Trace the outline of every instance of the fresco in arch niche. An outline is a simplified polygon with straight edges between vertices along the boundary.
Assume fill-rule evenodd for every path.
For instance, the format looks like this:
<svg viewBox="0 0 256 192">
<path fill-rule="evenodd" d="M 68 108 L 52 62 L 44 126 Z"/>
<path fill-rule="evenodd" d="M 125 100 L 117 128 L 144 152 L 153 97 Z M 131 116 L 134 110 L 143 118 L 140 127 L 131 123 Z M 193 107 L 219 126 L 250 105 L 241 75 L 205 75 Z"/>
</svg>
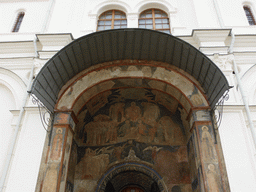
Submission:
<svg viewBox="0 0 256 192">
<path fill-rule="evenodd" d="M 180 145 L 184 144 L 185 135 L 185 131 L 181 121 L 180 112 L 181 107 L 175 99 L 160 92 L 148 89 L 129 88 L 127 89 L 116 89 L 109 91 L 97 96 L 92 100 L 87 103 L 80 114 L 83 118 L 80 117 L 80 122 L 77 129 L 78 129 L 76 139 L 79 143 L 79 145 L 96 146 L 114 144 L 133 139 L 139 142 L 168 145 Z"/>
<path fill-rule="evenodd" d="M 175 186 L 185 190 L 181 191 L 190 191 L 191 187 L 190 172 L 187 155 L 187 147 L 185 146 L 152 145 L 150 144 L 139 142 L 135 140 L 128 140 L 124 142 L 118 143 L 113 145 L 84 147 L 79 147 L 77 153 L 77 163 L 75 175 L 75 180 L 76 192 L 87 187 L 84 183 L 91 184 L 96 183 L 100 179 L 107 169 L 118 163 L 132 162 L 145 164 L 151 167 L 155 170 L 162 176 L 165 183 L 170 191 Z M 94 191 L 96 185 L 91 187 L 91 191 Z"/>
<path fill-rule="evenodd" d="M 180 112 L 182 108 L 175 99 L 163 93 L 149 89 L 128 88 L 124 89 L 115 89 L 103 93 L 97 96 L 92 100 L 88 102 L 79 115 L 80 122 L 78 125 L 75 139 L 78 144 L 77 153 L 77 163 L 75 171 L 75 187 L 74 191 L 95 191 L 96 183 L 108 169 L 115 164 L 130 161 L 147 164 L 159 173 L 163 178 L 169 190 L 179 187 L 183 191 L 191 191 L 191 185 L 190 174 L 187 153 L 187 147 L 185 141 L 185 131 L 181 121 Z"/>
</svg>

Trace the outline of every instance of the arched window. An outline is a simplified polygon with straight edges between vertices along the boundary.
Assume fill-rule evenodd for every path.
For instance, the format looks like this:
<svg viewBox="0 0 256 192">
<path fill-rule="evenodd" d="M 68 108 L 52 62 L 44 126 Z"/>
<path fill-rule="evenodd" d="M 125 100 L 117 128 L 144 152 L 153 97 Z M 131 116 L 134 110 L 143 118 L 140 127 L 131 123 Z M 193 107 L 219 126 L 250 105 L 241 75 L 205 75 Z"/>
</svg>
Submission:
<svg viewBox="0 0 256 192">
<path fill-rule="evenodd" d="M 256 23 L 254 17 L 250 8 L 250 7 L 245 5 L 244 7 L 243 5 L 243 8 L 245 12 L 249 25 L 256 25 Z"/>
<path fill-rule="evenodd" d="M 24 12 L 20 12 L 17 17 L 17 18 L 15 22 L 15 24 L 13 28 L 12 32 L 18 32 L 20 28 L 21 24 L 25 14 Z"/>
<path fill-rule="evenodd" d="M 116 29 L 123 28 L 127 28 L 127 21 L 125 13 L 122 12 L 117 10 L 109 10 L 111 11 L 107 11 L 100 15 L 98 22 L 97 32 L 98 31 L 110 29 Z"/>
<path fill-rule="evenodd" d="M 170 34 L 170 30 L 169 19 L 167 14 L 161 10 L 155 9 L 150 9 L 141 13 L 139 19 L 139 28 L 153 29 L 156 30 Z"/>
</svg>

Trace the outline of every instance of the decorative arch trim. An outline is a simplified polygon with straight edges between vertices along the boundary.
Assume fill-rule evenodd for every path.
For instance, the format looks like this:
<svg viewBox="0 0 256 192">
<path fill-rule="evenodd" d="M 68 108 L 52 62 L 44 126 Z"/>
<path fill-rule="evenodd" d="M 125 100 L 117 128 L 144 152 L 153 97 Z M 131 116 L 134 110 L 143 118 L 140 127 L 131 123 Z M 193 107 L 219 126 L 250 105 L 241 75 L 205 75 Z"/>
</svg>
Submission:
<svg viewBox="0 0 256 192">
<path fill-rule="evenodd" d="M 157 1 L 143 1 L 136 5 L 135 9 L 139 14 L 144 11 L 148 9 L 152 9 L 152 8 L 156 9 L 160 9 L 164 11 L 169 15 L 170 12 L 176 12 L 177 9 L 175 5 L 174 7 L 175 2 L 170 2 L 173 4 L 170 4 L 170 3 L 163 0 L 161 0 L 156 2 Z"/>
<path fill-rule="evenodd" d="M 124 79 L 132 81 L 140 79 L 144 80 L 144 84 L 133 85 L 133 83 L 125 85 L 119 86 L 120 89 L 125 88 L 145 88 L 159 91 L 171 96 L 183 106 L 188 113 L 192 107 L 207 107 L 208 105 L 207 101 L 201 87 L 190 79 L 193 77 L 189 78 L 179 73 L 173 68 L 164 67 L 164 63 L 157 62 L 153 63 L 143 63 L 143 61 L 124 61 L 113 65 L 108 65 L 108 67 L 101 68 L 102 64 L 98 65 L 99 69 L 90 71 L 90 72 L 84 74 L 80 74 L 78 78 L 74 77 L 69 84 L 69 85 L 62 90 L 55 108 L 57 110 L 65 109 L 66 110 L 72 110 L 76 113 L 80 110 L 79 107 L 88 102 L 91 98 L 95 96 L 95 90 L 102 92 L 117 88 L 114 82 L 116 80 Z M 147 85 L 145 81 L 149 81 Z"/>
<path fill-rule="evenodd" d="M 256 96 L 256 81 L 254 73 L 256 72 L 256 64 L 253 65 L 253 66 L 246 71 L 243 75 L 241 79 L 242 82 L 245 87 L 245 90 L 248 96 L 249 102 L 249 103 L 254 104 L 256 103 L 255 94 Z"/>
<path fill-rule="evenodd" d="M 105 11 L 114 10 L 118 10 L 122 11 L 127 14 L 127 13 L 131 11 L 131 7 L 127 4 L 124 2 L 106 2 L 102 4 L 99 4 L 94 8 L 90 14 L 92 15 L 96 15 L 98 16 L 105 12 Z"/>
<path fill-rule="evenodd" d="M 0 84 L 2 84 L 8 88 L 12 93 L 15 99 L 15 105 L 17 109 L 18 109 L 22 100 L 22 98 L 26 89 L 26 86 L 22 79 L 16 74 L 15 73 L 11 71 L 6 69 L 0 68 Z"/>
</svg>

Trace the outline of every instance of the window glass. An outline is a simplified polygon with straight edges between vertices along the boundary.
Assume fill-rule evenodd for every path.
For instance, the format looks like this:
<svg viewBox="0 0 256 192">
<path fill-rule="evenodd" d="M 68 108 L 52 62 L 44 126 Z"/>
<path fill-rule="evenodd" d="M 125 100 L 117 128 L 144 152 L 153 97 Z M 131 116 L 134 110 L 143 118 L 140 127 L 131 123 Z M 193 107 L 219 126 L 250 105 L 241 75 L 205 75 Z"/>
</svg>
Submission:
<svg viewBox="0 0 256 192">
<path fill-rule="evenodd" d="M 163 32 L 168 33 L 170 34 L 170 30 L 169 19 L 167 14 L 161 10 L 155 9 L 149 9 L 151 10 L 147 10 L 141 13 L 139 19 L 139 28 L 153 29 L 156 30 Z"/>
<path fill-rule="evenodd" d="M 17 18 L 15 22 L 15 24 L 13 28 L 12 32 L 18 32 L 20 28 L 22 22 L 25 14 L 24 12 L 20 12 L 17 17 Z"/>
<path fill-rule="evenodd" d="M 245 13 L 246 16 L 248 21 L 249 25 L 256 25 L 256 23 L 253 15 L 251 10 L 249 6 L 243 6 Z"/>
<path fill-rule="evenodd" d="M 114 29 L 125 28 L 127 27 L 127 22 L 125 13 L 122 12 L 117 10 L 109 10 L 111 11 L 107 11 L 100 15 L 98 22 L 97 32 L 98 31 L 110 29 Z"/>
</svg>

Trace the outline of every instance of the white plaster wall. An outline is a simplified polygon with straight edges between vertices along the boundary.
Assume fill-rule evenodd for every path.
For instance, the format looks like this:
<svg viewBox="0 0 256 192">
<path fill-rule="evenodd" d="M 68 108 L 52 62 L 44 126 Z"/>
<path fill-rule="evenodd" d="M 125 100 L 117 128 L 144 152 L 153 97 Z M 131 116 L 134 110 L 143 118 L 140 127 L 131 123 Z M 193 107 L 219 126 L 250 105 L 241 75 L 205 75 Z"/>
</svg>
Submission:
<svg viewBox="0 0 256 192">
<path fill-rule="evenodd" d="M 12 116 L 12 112 L 11 114 L 10 109 L 15 109 L 15 101 L 14 96 L 8 87 L 1 83 L 1 80 L 0 83 L 0 109 L 0 156 L 0 178 L 1 178 L 4 166 L 8 152 L 8 148 L 10 143 L 11 136 L 13 132 L 13 130 L 11 126 Z"/>
<path fill-rule="evenodd" d="M 50 15 L 50 22 L 48 26 L 48 32 L 70 32 L 79 34 L 80 33 L 89 33 L 96 30 L 96 26 L 98 15 L 105 10 L 114 9 L 118 9 L 122 10 L 127 14 L 128 22 L 128 27 L 135 27 L 135 24 L 131 25 L 129 24 L 134 22 L 134 17 L 138 16 L 141 11 L 147 8 L 161 8 L 169 14 L 173 31 L 177 35 L 182 35 L 191 33 L 191 29 L 198 28 L 219 28 L 220 25 L 214 5 L 214 0 L 193 0 L 195 1 L 183 0 L 179 1 L 169 0 L 153 1 L 155 0 L 130 0 L 129 2 L 122 0 L 107 1 L 105 0 L 55 0 Z M 8 33 L 12 30 L 18 11 L 25 11 L 25 16 L 20 29 L 20 33 L 40 32 L 42 30 L 46 17 L 50 3 L 50 0 L 39 0 L 25 1 L 27 0 L 11 1 L 1 0 L 0 12 L 1 16 L 0 23 L 0 33 Z M 215 0 L 219 8 L 224 27 L 243 27 L 248 28 L 249 26 L 242 6 L 246 4 L 250 5 L 255 15 L 255 1 L 231 0 L 219 1 L 221 0 Z M 250 26 L 250 29 L 255 28 L 255 27 Z"/>
<path fill-rule="evenodd" d="M 35 190 L 36 183 L 38 175 L 41 159 L 44 142 L 45 140 L 46 132 L 42 126 L 39 115 L 37 107 L 30 108 L 26 108 L 26 112 L 22 124 L 17 142 L 17 146 L 15 150 L 15 154 L 13 160 L 7 184 L 6 192 L 31 192 Z"/>
<path fill-rule="evenodd" d="M 130 0 L 129 2 L 122 0 L 115 0 L 111 1 L 101 0 L 55 0 L 52 8 L 52 12 L 48 12 L 50 5 L 50 0 L 33 0 L 29 1 L 25 0 L 12 1 L 1 0 L 0 12 L 1 16 L 0 23 L 0 33 L 10 33 L 12 29 L 19 11 L 25 11 L 25 16 L 20 29 L 19 33 L 29 33 L 34 32 L 38 33 L 42 30 L 47 14 L 50 13 L 50 18 L 47 31 L 51 33 L 68 32 L 77 33 L 78 36 L 92 32 L 96 30 L 97 19 L 100 13 L 106 10 L 113 9 L 118 9 L 122 10 L 127 14 L 128 22 L 128 27 L 135 27 L 135 24 L 129 25 L 134 22 L 134 17 L 138 17 L 138 16 L 141 11 L 149 8 L 161 8 L 169 14 L 172 28 L 174 33 L 178 35 L 190 34 L 192 29 L 197 28 L 220 28 L 220 25 L 214 5 L 214 0 L 193 0 L 195 1 L 185 0 L 178 1 L 170 0 L 161 0 L 157 1 L 151 0 Z M 241 27 L 247 30 L 255 29 L 256 32 L 256 27 L 249 26 L 242 6 L 245 4 L 250 5 L 255 16 L 256 14 L 255 1 L 231 0 L 215 0 L 217 5 L 219 6 L 220 16 L 224 25 L 223 27 L 235 27 L 240 31 Z"/>
<path fill-rule="evenodd" d="M 230 187 L 232 192 L 239 192 L 243 191 L 250 192 L 254 192 L 256 188 L 255 160 L 253 159 L 252 142 L 251 136 L 244 119 L 245 118 L 241 108 L 239 111 L 235 108 L 224 108 L 223 119 L 221 125 L 219 129 L 227 170 L 228 178 L 230 183 Z"/>
<path fill-rule="evenodd" d="M 117 1 L 96 0 L 94 1 L 88 0 L 84 1 L 80 0 L 76 0 L 76 4 L 71 0 L 55 0 L 55 2 L 52 15 L 48 29 L 48 32 L 72 32 L 76 37 L 96 31 L 97 25 L 97 20 L 99 15 L 105 11 L 113 9 L 117 9 L 122 11 L 126 13 L 127 19 L 128 27 L 133 28 L 138 27 L 138 18 L 140 13 L 145 10 L 151 8 L 156 8 L 161 9 L 169 14 L 171 28 L 173 33 L 182 34 L 191 34 L 192 27 L 193 28 L 199 27 L 198 26 L 196 15 L 196 11 L 194 7 L 193 1 L 185 0 L 180 1 L 168 0 L 155 1 L 153 0 L 131 0 L 128 2 L 123 0 Z"/>
<path fill-rule="evenodd" d="M 148 8 L 160 8 L 167 12 L 170 17 L 171 28 L 174 35 L 191 35 L 192 29 L 220 29 L 219 21 L 214 7 L 213 0 L 140 0 L 92 0 L 54 0 L 54 4 L 50 16 L 50 20 L 46 33 L 72 33 L 75 38 L 91 33 L 96 31 L 98 16 L 103 12 L 112 9 L 119 9 L 124 11 L 127 15 L 128 27 L 137 27 L 139 13 Z M 255 150 L 252 143 L 251 134 L 247 124 L 245 115 L 241 107 L 242 103 L 240 92 L 236 89 L 237 83 L 233 74 L 227 70 L 223 70 L 230 84 L 234 86 L 230 93 L 230 100 L 226 102 L 226 106 L 220 130 L 220 135 L 227 167 L 230 184 L 232 192 L 239 192 L 244 191 L 249 192 L 256 190 L 255 163 L 254 156 Z M 32 110 L 27 109 L 22 125 L 14 158 L 7 186 L 7 192 L 25 191 L 27 192 L 34 191 L 39 167 L 43 145 L 45 138 L 45 132 L 41 124 L 37 110 L 33 108 Z M 0 0 L 0 41 L 7 41 L 11 39 L 16 41 L 27 40 L 32 40 L 35 33 L 39 33 L 42 29 L 50 3 L 50 0 Z M 3 159 L 5 159 L 12 128 L 10 122 L 13 116 L 8 111 L 11 109 L 19 110 L 22 99 L 26 89 L 24 84 L 21 79 L 26 83 L 27 78 L 33 61 L 22 59 L 19 57 L 32 56 L 31 52 L 25 50 L 17 55 L 12 55 L 15 59 L 8 59 L 4 60 L 0 58 L 0 67 L 12 70 L 19 75 L 19 80 L 10 73 L 0 76 L 0 79 L 10 82 L 16 82 L 11 86 L 1 85 L 0 90 L 0 114 L 4 114 L 0 120 L 1 134 L 0 147 L 1 145 L 0 162 L 0 173 L 3 166 Z M 242 7 L 245 3 L 250 5 L 255 16 L 256 16 L 256 0 L 247 1 L 239 0 L 215 0 L 219 7 L 224 27 L 233 28 L 236 33 L 256 34 L 256 26 L 249 26 Z M 246 43 L 234 49 L 242 52 L 235 57 L 241 72 L 245 73 L 252 65 L 256 63 L 255 56 L 255 45 Z M 256 70 L 251 69 L 242 80 L 246 90 L 246 96 L 248 96 L 250 105 L 256 105 Z M 10 33 L 14 24 L 17 14 L 20 9 L 26 12 L 19 33 Z M 253 110 L 253 121 L 256 122 L 256 110 Z M 214 46 L 212 42 L 206 45 Z M 246 52 L 250 51 L 250 57 Z M 199 40 L 194 40 L 200 44 Z M 3 57 L 11 56 L 7 54 Z M 50 40 L 54 43 L 54 39 Z"/>
<path fill-rule="evenodd" d="M 198 21 L 199 27 L 200 28 L 218 28 L 220 27 L 219 22 L 217 18 L 216 11 L 214 7 L 213 1 L 211 0 L 203 0 L 205 1 L 199 0 L 194 0 L 195 8 Z"/>
<path fill-rule="evenodd" d="M 247 0 L 249 1 L 241 0 L 224 0 L 226 1 L 217 0 L 221 11 L 221 15 L 223 19 L 225 27 L 226 25 L 226 27 L 233 26 L 231 27 L 240 26 L 249 26 L 243 7 L 243 5 L 249 5 L 252 9 L 252 10 L 255 15 L 255 1 L 253 0 Z"/>
<path fill-rule="evenodd" d="M 24 11 L 25 13 L 19 32 L 19 33 L 23 33 L 40 32 L 45 17 L 46 11 L 48 7 L 48 0 L 42 0 L 20 1 L 7 1 L 1 0 L 0 3 L 1 4 L 0 9 L 1 18 L 0 21 L 0 33 L 10 33 L 12 30 L 17 17 L 17 15 L 20 11 Z"/>
<path fill-rule="evenodd" d="M 25 86 L 21 79 L 14 73 L 8 70 L 0 68 L 0 147 L 0 179 L 2 176 L 3 171 L 5 164 L 7 155 L 9 152 L 9 147 L 14 131 L 14 127 L 12 126 L 13 120 L 13 115 L 10 110 L 14 110 L 19 109 L 21 100 L 23 95 L 25 91 Z"/>
<path fill-rule="evenodd" d="M 244 86 L 244 91 L 247 98 L 249 104 L 251 105 L 255 105 L 256 103 L 256 80 L 255 76 L 256 72 L 256 65 L 253 65 L 249 70 L 247 70 L 241 78 L 242 82 Z M 255 64 L 256 64 L 256 58 L 255 60 Z"/>
</svg>

